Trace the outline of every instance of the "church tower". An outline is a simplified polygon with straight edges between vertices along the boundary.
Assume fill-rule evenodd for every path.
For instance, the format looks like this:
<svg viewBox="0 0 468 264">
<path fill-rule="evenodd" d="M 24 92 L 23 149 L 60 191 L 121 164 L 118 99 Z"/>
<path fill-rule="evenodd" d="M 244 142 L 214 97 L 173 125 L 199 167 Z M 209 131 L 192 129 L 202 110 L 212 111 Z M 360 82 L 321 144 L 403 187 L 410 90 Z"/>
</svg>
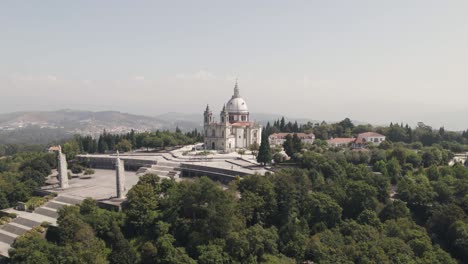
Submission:
<svg viewBox="0 0 468 264">
<path fill-rule="evenodd" d="M 206 125 L 208 125 L 213 122 L 212 117 L 212 112 L 209 107 L 209 106 L 208 104 L 204 113 L 204 124 Z"/>
<path fill-rule="evenodd" d="M 227 111 L 226 110 L 226 106 L 224 105 L 222 110 L 220 114 L 220 116 L 221 124 L 225 126 L 226 125 L 229 123 L 229 115 Z"/>
<path fill-rule="evenodd" d="M 260 144 L 261 138 L 261 126 L 257 123 L 251 122 L 249 117 L 250 115 L 246 101 L 241 96 L 239 86 L 236 80 L 234 87 L 234 92 L 228 102 L 223 107 L 219 114 L 220 114 L 219 122 L 215 122 L 209 106 L 206 107 L 204 114 L 204 145 L 206 149 L 222 151 L 226 153 L 234 151 L 237 149 L 247 149 L 251 145 L 255 143 Z"/>
</svg>

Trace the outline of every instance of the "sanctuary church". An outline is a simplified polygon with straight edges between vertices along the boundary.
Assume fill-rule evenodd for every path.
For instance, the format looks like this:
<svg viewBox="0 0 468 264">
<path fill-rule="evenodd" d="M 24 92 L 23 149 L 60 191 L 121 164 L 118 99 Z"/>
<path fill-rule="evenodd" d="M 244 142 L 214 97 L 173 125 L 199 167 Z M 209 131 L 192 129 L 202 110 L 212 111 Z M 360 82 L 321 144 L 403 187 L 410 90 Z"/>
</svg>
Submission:
<svg viewBox="0 0 468 264">
<path fill-rule="evenodd" d="M 227 152 L 231 152 L 237 149 L 246 149 L 251 145 L 256 143 L 260 146 L 262 127 L 257 123 L 251 122 L 247 105 L 244 99 L 240 95 L 237 80 L 234 89 L 234 94 L 230 100 L 224 106 L 220 114 L 220 122 L 215 122 L 212 112 L 207 104 L 204 114 L 204 134 L 205 148 Z"/>
</svg>

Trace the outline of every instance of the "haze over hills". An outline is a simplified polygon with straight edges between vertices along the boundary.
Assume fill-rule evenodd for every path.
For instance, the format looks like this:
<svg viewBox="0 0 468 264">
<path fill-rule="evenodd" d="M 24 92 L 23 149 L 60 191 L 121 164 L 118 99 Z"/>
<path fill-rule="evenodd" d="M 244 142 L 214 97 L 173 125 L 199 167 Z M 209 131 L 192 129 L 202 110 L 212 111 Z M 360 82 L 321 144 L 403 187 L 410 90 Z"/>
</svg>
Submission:
<svg viewBox="0 0 468 264">
<path fill-rule="evenodd" d="M 39 111 L 17 112 L 4 114 L 0 114 L 0 143 L 18 143 L 31 144 L 33 143 L 42 144 L 67 138 L 75 134 L 88 135 L 97 136 L 105 130 L 111 133 L 123 133 L 128 132 L 132 129 L 139 131 L 147 131 L 170 128 L 169 124 L 163 120 L 152 117 L 123 113 L 115 111 L 103 111 L 99 112 L 72 110 L 59 110 L 55 111 Z"/>
<path fill-rule="evenodd" d="M 115 111 L 88 111 L 64 109 L 53 111 L 32 111 L 16 112 L 0 114 L 0 143 L 43 144 L 68 138 L 76 134 L 96 136 L 105 130 L 110 133 L 126 133 L 133 129 L 136 131 L 173 130 L 178 126 L 183 132 L 195 129 L 202 130 L 202 114 L 170 112 L 154 116 L 137 115 Z M 279 120 L 282 116 L 279 114 L 257 113 L 258 114 L 251 114 L 251 119 L 265 125 L 269 121 Z M 296 121 L 300 124 L 311 122 L 321 122 L 321 120 L 315 120 L 304 118 L 286 117 L 286 121 Z M 432 117 L 439 119 L 450 121 L 452 117 L 460 116 L 458 112 L 449 114 L 441 114 Z M 382 123 L 373 125 L 385 125 L 393 120 L 382 120 Z M 354 120 L 352 120 L 356 124 L 368 123 Z M 214 113 L 215 119 L 218 119 L 218 115 Z M 417 124 L 410 124 L 411 127 Z M 457 127 L 464 127 L 459 124 Z"/>
<path fill-rule="evenodd" d="M 170 112 L 152 117 L 151 116 L 137 115 L 115 111 L 88 111 L 64 109 L 53 111 L 30 111 L 16 112 L 0 114 L 0 143 L 43 144 L 68 138 L 76 134 L 97 136 L 105 130 L 110 133 L 125 133 L 131 131 L 132 129 L 136 131 L 173 130 L 178 127 L 183 131 L 188 131 L 194 129 L 200 129 L 203 127 L 201 114 L 193 114 Z M 252 119 L 264 124 L 268 121 L 280 119 L 282 116 L 275 114 L 259 114 L 252 115 Z M 304 123 L 310 120 L 305 119 L 298 119 L 297 122 Z"/>
</svg>

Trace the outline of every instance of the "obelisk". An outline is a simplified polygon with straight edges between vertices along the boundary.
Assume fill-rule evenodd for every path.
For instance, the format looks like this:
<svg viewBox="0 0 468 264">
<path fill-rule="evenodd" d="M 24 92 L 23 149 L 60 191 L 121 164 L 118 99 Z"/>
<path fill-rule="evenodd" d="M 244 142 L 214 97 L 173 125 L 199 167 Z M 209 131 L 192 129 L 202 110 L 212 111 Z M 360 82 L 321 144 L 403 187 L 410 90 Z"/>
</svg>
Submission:
<svg viewBox="0 0 468 264">
<path fill-rule="evenodd" d="M 124 165 L 124 161 L 120 160 L 119 152 L 117 150 L 116 167 L 116 184 L 117 198 L 122 199 L 126 196 L 124 196 L 125 186 L 125 176 Z"/>
<path fill-rule="evenodd" d="M 58 155 L 58 172 L 59 182 L 60 188 L 64 189 L 69 187 L 68 180 L 68 171 L 67 166 L 66 155 L 62 153 L 61 148 L 61 146 L 59 146 Z"/>
</svg>

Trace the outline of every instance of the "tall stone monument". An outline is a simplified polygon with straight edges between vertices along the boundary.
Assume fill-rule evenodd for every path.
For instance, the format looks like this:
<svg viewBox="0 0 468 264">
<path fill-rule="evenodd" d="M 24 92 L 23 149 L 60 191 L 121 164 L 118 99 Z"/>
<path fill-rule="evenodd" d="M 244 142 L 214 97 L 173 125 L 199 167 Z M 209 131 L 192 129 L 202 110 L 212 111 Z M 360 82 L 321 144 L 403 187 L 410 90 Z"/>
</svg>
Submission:
<svg viewBox="0 0 468 264">
<path fill-rule="evenodd" d="M 117 150 L 116 167 L 116 182 L 117 198 L 122 199 L 126 196 L 124 196 L 125 186 L 125 178 L 124 163 L 125 162 L 120 159 L 119 153 Z"/>
<path fill-rule="evenodd" d="M 68 178 L 68 170 L 67 166 L 66 155 L 62 153 L 61 148 L 61 146 L 59 146 L 58 151 L 58 172 L 59 182 L 60 188 L 64 189 L 69 187 Z"/>
</svg>

